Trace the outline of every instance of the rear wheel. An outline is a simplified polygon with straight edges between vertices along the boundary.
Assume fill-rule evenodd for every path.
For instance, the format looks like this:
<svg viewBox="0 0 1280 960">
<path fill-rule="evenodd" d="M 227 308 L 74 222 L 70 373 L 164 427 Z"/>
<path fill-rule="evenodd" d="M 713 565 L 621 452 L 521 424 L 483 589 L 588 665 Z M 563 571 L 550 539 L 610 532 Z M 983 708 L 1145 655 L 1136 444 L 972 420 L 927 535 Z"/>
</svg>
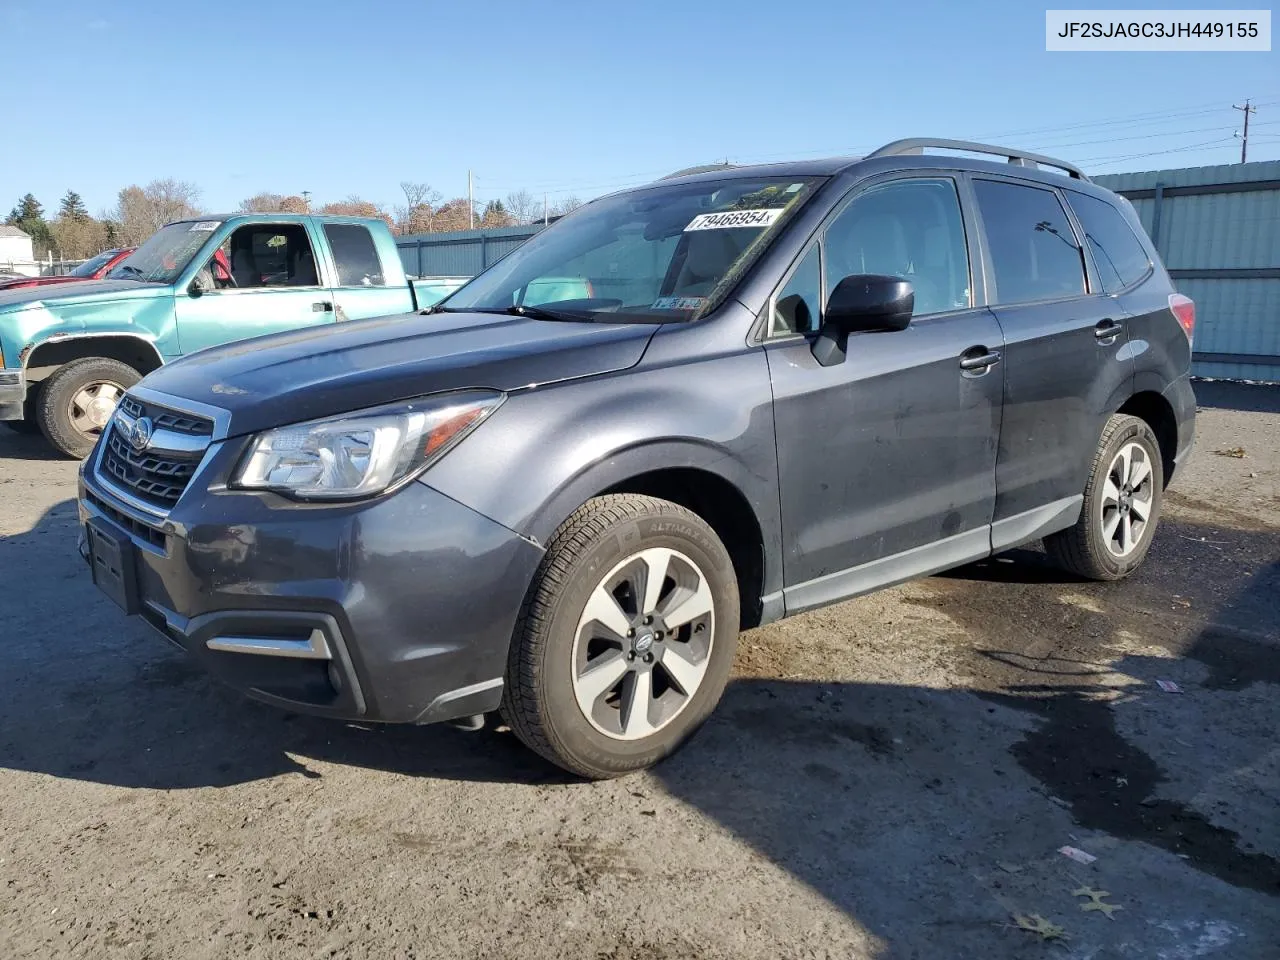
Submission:
<svg viewBox="0 0 1280 960">
<path fill-rule="evenodd" d="M 119 361 L 97 357 L 75 360 L 60 367 L 44 382 L 36 408 L 38 422 L 47 439 L 60 452 L 70 457 L 81 459 L 89 453 L 109 421 L 119 400 L 127 389 L 137 383 L 142 377 L 135 369 Z"/>
<path fill-rule="evenodd" d="M 736 577 L 728 553 L 711 528 L 694 513 L 673 503 L 640 495 L 611 495 L 593 499 L 577 510 L 553 537 L 514 633 L 504 692 L 503 713 L 515 733 L 529 747 L 568 771 L 589 778 L 609 778 L 647 767 L 676 750 L 705 720 L 723 693 L 737 643 L 739 608 Z"/>
<path fill-rule="evenodd" d="M 1117 414 L 1109 419 L 1101 437 L 1086 490 L 1081 516 L 1073 527 L 1045 538 L 1045 547 L 1052 560 L 1073 573 L 1095 580 L 1119 580 L 1140 566 L 1151 545 L 1159 519 L 1163 490 L 1163 463 L 1157 439 L 1148 424 L 1137 417 Z"/>
</svg>

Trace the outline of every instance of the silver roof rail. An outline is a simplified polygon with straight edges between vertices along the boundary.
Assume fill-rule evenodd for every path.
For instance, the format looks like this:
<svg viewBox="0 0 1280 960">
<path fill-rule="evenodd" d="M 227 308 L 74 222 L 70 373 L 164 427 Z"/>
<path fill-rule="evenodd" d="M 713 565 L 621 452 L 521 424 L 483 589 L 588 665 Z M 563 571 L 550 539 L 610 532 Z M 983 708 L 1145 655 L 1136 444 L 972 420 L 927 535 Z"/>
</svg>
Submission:
<svg viewBox="0 0 1280 960">
<path fill-rule="evenodd" d="M 1041 165 L 1060 169 L 1073 178 L 1088 181 L 1089 179 L 1079 167 L 1065 161 L 1026 151 L 995 146 L 976 142 L 931 138 L 908 138 L 892 142 L 876 150 L 863 159 L 922 154 L 926 148 L 944 149 L 986 154 L 1003 157 L 1012 165 L 1035 167 Z"/>
</svg>

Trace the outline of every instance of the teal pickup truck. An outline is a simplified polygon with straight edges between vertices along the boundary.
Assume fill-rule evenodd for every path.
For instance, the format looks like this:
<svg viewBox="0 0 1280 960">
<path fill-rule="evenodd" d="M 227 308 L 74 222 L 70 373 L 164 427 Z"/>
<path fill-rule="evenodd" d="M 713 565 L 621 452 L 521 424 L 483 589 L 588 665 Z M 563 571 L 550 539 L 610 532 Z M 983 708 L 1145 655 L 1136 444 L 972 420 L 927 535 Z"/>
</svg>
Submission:
<svg viewBox="0 0 1280 960">
<path fill-rule="evenodd" d="M 206 217 L 167 224 L 102 280 L 0 291 L 0 420 L 19 432 L 42 432 L 58 451 L 79 458 L 89 452 L 125 390 L 165 362 L 217 344 L 297 328 L 405 313 L 431 306 L 466 282 L 466 278 L 407 279 L 391 232 L 382 220 L 304 215 L 248 214 Z"/>
</svg>

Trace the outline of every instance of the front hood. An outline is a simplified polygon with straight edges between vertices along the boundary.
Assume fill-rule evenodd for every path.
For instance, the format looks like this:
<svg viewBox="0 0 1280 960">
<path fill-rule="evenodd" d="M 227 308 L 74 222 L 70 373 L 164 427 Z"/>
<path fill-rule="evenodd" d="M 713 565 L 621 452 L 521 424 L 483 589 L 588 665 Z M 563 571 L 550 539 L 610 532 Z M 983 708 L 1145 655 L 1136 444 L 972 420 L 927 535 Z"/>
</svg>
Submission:
<svg viewBox="0 0 1280 960">
<path fill-rule="evenodd" d="M 334 415 L 445 390 L 487 387 L 506 391 L 625 369 L 637 364 L 657 326 L 646 324 L 615 324 L 559 322 L 489 314 L 461 313 L 425 315 L 415 314 L 318 327 L 252 339 L 201 351 L 159 369 L 143 380 L 147 388 L 222 408 L 231 414 L 229 434 L 235 436 L 285 424 Z"/>
<path fill-rule="evenodd" d="M 101 279 L 23 287 L 0 291 L 0 310 L 16 306 L 22 306 L 42 301 L 56 301 L 63 303 L 88 304 L 105 301 L 115 301 L 153 297 L 167 292 L 169 288 L 165 285 L 118 279 Z"/>
</svg>

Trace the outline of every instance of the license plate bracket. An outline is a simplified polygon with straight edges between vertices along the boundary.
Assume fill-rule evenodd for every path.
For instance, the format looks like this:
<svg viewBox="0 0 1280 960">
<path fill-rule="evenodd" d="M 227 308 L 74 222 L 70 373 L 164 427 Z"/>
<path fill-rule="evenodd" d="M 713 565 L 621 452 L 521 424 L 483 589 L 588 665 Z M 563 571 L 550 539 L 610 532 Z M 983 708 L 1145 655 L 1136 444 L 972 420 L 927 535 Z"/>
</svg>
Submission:
<svg viewBox="0 0 1280 960">
<path fill-rule="evenodd" d="M 86 524 L 86 535 L 93 582 L 128 615 L 139 613 L 139 595 L 136 566 L 135 548 L 128 537 L 110 529 L 92 518 Z"/>
</svg>

